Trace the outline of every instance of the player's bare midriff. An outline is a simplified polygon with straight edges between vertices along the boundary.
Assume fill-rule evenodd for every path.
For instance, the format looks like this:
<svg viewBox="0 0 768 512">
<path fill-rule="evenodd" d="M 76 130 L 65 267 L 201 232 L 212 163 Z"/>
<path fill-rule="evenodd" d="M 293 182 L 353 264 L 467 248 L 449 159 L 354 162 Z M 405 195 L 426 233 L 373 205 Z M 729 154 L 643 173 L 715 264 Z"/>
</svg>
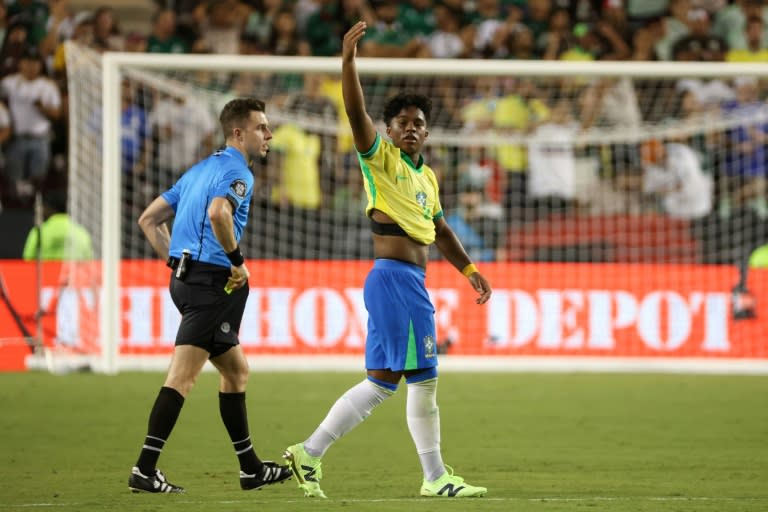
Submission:
<svg viewBox="0 0 768 512">
<path fill-rule="evenodd" d="M 373 233 L 374 257 L 392 259 L 408 262 L 426 268 L 429 246 L 421 244 L 406 236 L 394 236 L 380 235 Z M 389 216 L 382 212 L 374 209 L 371 213 L 371 218 L 377 222 L 384 224 L 392 224 L 396 223 Z"/>
</svg>

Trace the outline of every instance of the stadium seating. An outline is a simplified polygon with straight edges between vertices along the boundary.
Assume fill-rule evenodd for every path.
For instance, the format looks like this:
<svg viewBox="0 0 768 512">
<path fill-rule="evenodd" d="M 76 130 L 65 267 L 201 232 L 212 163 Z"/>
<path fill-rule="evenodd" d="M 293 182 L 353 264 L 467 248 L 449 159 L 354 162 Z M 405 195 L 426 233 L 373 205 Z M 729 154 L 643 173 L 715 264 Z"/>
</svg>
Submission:
<svg viewBox="0 0 768 512">
<path fill-rule="evenodd" d="M 701 260 L 699 243 L 691 235 L 689 222 L 656 214 L 636 215 L 613 215 L 582 217 L 558 215 L 525 224 L 509 233 L 508 242 L 508 257 L 513 261 L 567 261 L 669 263 L 693 263 Z"/>
</svg>

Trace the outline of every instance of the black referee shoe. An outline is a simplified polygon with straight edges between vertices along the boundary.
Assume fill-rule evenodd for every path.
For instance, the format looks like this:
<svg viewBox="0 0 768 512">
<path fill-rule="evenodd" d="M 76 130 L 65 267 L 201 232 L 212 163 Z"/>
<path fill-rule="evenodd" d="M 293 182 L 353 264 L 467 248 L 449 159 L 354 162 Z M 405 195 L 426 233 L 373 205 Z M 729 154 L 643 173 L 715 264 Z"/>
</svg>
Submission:
<svg viewBox="0 0 768 512">
<path fill-rule="evenodd" d="M 128 482 L 129 489 L 135 493 L 141 492 L 160 493 L 185 493 L 185 489 L 170 483 L 166 480 L 165 476 L 160 470 L 156 469 L 154 475 L 148 476 L 142 474 L 138 467 L 133 467 Z"/>
<path fill-rule="evenodd" d="M 286 465 L 280 465 L 271 461 L 263 461 L 263 470 L 261 475 L 250 475 L 240 470 L 240 485 L 243 490 L 259 489 L 263 486 L 285 481 L 290 478 L 292 474 L 290 468 Z"/>
</svg>

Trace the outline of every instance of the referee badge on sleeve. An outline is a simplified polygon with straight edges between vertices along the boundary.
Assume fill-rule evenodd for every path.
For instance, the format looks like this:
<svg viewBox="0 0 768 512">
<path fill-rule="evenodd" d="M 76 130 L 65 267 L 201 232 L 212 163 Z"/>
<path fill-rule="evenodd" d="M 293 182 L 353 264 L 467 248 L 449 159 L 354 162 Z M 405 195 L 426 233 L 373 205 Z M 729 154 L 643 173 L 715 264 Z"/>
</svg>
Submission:
<svg viewBox="0 0 768 512">
<path fill-rule="evenodd" d="M 242 180 L 239 179 L 232 182 L 230 186 L 230 189 L 234 195 L 244 200 L 246 194 L 247 188 L 246 183 Z"/>
</svg>

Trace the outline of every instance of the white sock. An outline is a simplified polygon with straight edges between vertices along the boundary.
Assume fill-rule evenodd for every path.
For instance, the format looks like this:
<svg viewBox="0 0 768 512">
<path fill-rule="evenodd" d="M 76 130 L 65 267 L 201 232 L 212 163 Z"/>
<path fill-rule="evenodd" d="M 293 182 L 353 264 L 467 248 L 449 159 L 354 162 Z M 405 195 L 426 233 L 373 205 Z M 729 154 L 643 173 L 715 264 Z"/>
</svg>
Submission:
<svg viewBox="0 0 768 512">
<path fill-rule="evenodd" d="M 304 443 L 304 447 L 309 455 L 317 457 L 323 456 L 331 444 L 354 428 L 370 415 L 372 410 L 387 398 L 393 395 L 393 391 L 380 387 L 367 379 L 351 388 L 340 397 L 331 408 L 325 418 L 314 432 Z"/>
<path fill-rule="evenodd" d="M 424 478 L 428 481 L 434 481 L 446 472 L 442 459 L 440 448 L 440 428 L 439 409 L 436 404 L 436 394 L 437 378 L 417 383 L 408 383 L 407 388 L 407 407 L 406 412 L 408 426 L 423 468 Z"/>
</svg>

